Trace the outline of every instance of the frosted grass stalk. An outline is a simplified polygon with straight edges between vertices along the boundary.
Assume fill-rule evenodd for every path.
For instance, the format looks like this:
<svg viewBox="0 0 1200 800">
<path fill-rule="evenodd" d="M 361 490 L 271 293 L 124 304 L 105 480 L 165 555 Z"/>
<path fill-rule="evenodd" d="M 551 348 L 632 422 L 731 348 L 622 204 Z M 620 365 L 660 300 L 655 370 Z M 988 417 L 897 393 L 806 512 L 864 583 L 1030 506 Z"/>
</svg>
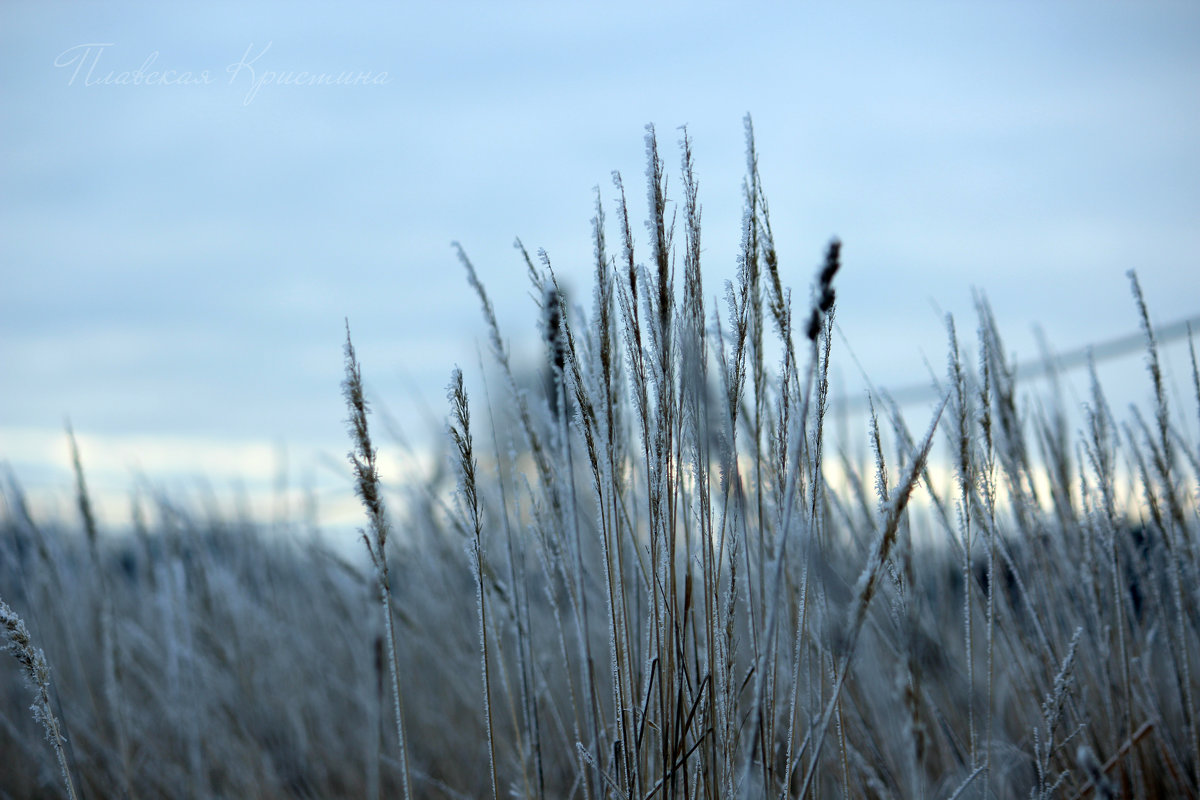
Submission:
<svg viewBox="0 0 1200 800">
<path fill-rule="evenodd" d="M 925 464 L 937 425 L 949 398 L 947 393 L 937 408 L 922 444 L 911 456 L 911 465 L 905 480 L 894 495 L 874 542 L 871 555 L 855 586 L 845 650 L 840 660 L 831 696 L 817 725 L 813 736 L 814 748 L 799 796 L 806 797 L 816 772 L 821 748 L 832 716 L 839 704 L 840 695 L 878 581 L 891 548 L 895 541 L 901 517 Z"/>
<path fill-rule="evenodd" d="M 481 673 L 483 685 L 483 700 L 493 799 L 499 797 L 497 774 L 488 645 L 488 624 L 484 577 L 482 525 L 475 472 L 476 468 L 470 424 L 469 404 L 463 383 L 461 370 L 456 368 L 453 372 L 448 390 L 452 416 L 448 429 L 458 451 L 459 499 L 473 537 L 471 544 L 471 557 L 476 585 L 476 600 L 480 623 Z"/>
<path fill-rule="evenodd" d="M 22 667 L 27 681 L 34 693 L 34 702 L 31 709 L 35 720 L 43 726 L 47 739 L 54 749 L 66 791 L 71 800 L 76 800 L 77 795 L 67 763 L 64 746 L 65 740 L 60 722 L 51 710 L 49 668 L 42 650 L 32 645 L 25 623 L 4 601 L 0 599 L 0 624 L 10 652 Z"/>
<path fill-rule="evenodd" d="M 377 454 L 370 437 L 367 418 L 368 408 L 363 389 L 360 365 L 356 358 L 347 320 L 346 324 L 345 363 L 346 376 L 342 384 L 350 415 L 348 421 L 354 449 L 348 455 L 355 477 L 355 489 L 367 512 L 369 531 L 359 531 L 376 570 L 376 581 L 383 613 L 393 697 L 393 708 L 396 722 L 402 781 L 406 800 L 411 800 L 412 794 L 408 755 L 408 744 L 404 721 L 403 696 L 401 690 L 389 571 L 386 552 L 386 542 L 390 530 L 383 501 L 376 459 Z"/>
</svg>

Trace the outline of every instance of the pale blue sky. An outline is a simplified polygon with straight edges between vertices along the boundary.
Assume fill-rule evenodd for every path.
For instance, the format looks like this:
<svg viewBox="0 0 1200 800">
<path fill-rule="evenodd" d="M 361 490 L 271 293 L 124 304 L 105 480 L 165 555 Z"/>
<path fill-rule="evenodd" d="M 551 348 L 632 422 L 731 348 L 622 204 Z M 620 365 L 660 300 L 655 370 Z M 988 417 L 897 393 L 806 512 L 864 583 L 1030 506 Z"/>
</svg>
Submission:
<svg viewBox="0 0 1200 800">
<path fill-rule="evenodd" d="M 926 379 L 924 360 L 943 363 L 943 310 L 956 312 L 965 339 L 973 338 L 972 287 L 987 291 L 1013 351 L 1034 356 L 1032 324 L 1040 323 L 1055 346 L 1068 349 L 1136 330 L 1125 270 L 1137 267 L 1154 317 L 1165 322 L 1200 312 L 1200 11 L 1195 3 L 668 3 L 499 3 L 170 6 L 9 2 L 0 16 L 0 454 L 32 488 L 67 485 L 61 424 L 70 415 L 103 492 L 131 485 L 131 468 L 254 481 L 273 470 L 273 447 L 284 442 L 294 477 L 345 451 L 340 390 L 343 317 L 349 317 L 369 386 L 419 434 L 411 386 L 440 414 L 444 385 L 454 362 L 473 372 L 483 326 L 449 242 L 461 240 L 496 300 L 501 323 L 517 345 L 536 334 L 522 265 L 511 247 L 514 236 L 548 251 L 561 276 L 579 289 L 589 287 L 593 186 L 612 204 L 611 170 L 621 170 L 641 220 L 644 124 L 656 123 L 667 169 L 677 175 L 677 126 L 686 123 L 694 139 L 704 214 L 707 291 L 714 295 L 734 270 L 744 169 L 742 114 L 752 113 L 785 276 L 801 301 L 829 236 L 846 242 L 838 314 L 846 338 L 875 382 L 896 386 Z M 365 75 L 367 85 L 279 86 L 268 75 L 297 72 Z M 119 84 L 120 74 L 144 67 L 192 84 Z M 851 359 L 842 357 L 846 391 L 861 391 Z"/>
</svg>

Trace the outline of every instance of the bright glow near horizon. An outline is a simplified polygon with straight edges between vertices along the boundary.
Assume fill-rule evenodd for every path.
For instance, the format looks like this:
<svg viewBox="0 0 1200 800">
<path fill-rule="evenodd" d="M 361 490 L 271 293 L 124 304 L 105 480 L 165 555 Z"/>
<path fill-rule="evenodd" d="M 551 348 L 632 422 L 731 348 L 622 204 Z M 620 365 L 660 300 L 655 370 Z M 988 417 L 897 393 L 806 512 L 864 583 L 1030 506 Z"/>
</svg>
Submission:
<svg viewBox="0 0 1200 800">
<path fill-rule="evenodd" d="M 505 333 L 524 351 L 537 332 L 514 236 L 547 253 L 586 306 L 590 284 L 592 187 L 599 185 L 611 220 L 612 169 L 623 173 L 644 258 L 643 125 L 654 122 L 673 188 L 678 187 L 677 125 L 686 123 L 694 141 L 704 218 L 706 291 L 715 297 L 735 271 L 744 166 L 742 115 L 750 111 L 785 277 L 802 305 L 825 243 L 834 234 L 845 241 L 846 268 L 839 277 L 838 324 L 877 386 L 918 384 L 944 365 L 944 312 L 955 312 L 963 341 L 973 341 L 972 289 L 987 291 L 1011 352 L 1035 357 L 1034 323 L 1055 347 L 1070 349 L 1137 330 L 1125 270 L 1136 267 L 1156 322 L 1200 313 L 1200 99 L 1200 9 L 1188 3 L 827 4 L 662 5 L 517 3 L 339 7 L 279 5 L 107 8 L 25 2 L 0 9 L 0 184 L 0 457 L 32 492 L 70 489 L 62 420 L 72 418 L 93 484 L 114 493 L 134 480 L 122 455 L 139 449 L 146 476 L 204 473 L 220 491 L 236 475 L 269 487 L 281 442 L 296 474 L 318 473 L 333 494 L 350 492 L 323 464 L 341 462 L 346 448 L 341 394 L 343 319 L 349 317 L 368 387 L 422 448 L 442 432 L 443 387 L 454 363 L 476 374 L 484 329 L 449 242 L 461 240 L 492 294 Z M 1116 371 L 1117 408 L 1150 392 L 1135 356 Z M 845 353 L 838 364 L 846 392 L 862 393 L 855 365 Z"/>
</svg>

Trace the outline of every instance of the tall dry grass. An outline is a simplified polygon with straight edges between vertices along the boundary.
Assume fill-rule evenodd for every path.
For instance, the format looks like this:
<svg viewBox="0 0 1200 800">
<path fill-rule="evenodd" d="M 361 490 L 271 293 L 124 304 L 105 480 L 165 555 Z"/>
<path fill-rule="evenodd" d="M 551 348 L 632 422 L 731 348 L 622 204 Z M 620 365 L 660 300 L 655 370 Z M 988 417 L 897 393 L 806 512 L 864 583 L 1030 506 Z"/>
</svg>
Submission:
<svg viewBox="0 0 1200 800">
<path fill-rule="evenodd" d="M 939 392 L 915 434 L 887 394 L 874 395 L 862 423 L 871 455 L 861 459 L 827 431 L 838 272 L 853 268 L 853 244 L 828 243 L 805 302 L 795 306 L 783 280 L 749 121 L 741 255 L 718 304 L 702 281 L 701 206 L 690 139 L 681 139 L 677 207 L 653 128 L 646 135 L 646 253 L 637 251 L 623 177 L 615 174 L 611 201 L 598 192 L 593 227 L 593 291 L 587 310 L 569 304 L 548 254 L 517 249 L 533 290 L 545 353 L 546 390 L 530 386 L 511 356 L 484 284 L 464 250 L 456 251 L 482 307 L 492 363 L 472 378 L 451 374 L 447 469 L 391 495 L 382 489 L 360 366 L 347 333 L 345 382 L 356 489 L 364 502 L 366 559 L 347 558 L 313 538 L 266 539 L 251 525 L 182 511 L 163 496 L 138 499 L 135 537 L 98 536 L 76 460 L 83 534 L 33 521 L 10 480 L 0 546 L 0 593 L 23 617 L 55 677 L 40 689 L 63 727 L 60 751 L 41 742 L 16 668 L 0 698 L 0 752 L 0 788 L 10 796 L 52 795 L 72 780 L 82 796 L 686 798 L 785 797 L 1189 797 L 1200 791 L 1197 704 L 1197 495 L 1200 455 L 1176 415 L 1200 410 L 1200 372 L 1192 355 L 1193 410 L 1170 408 L 1156 333 L 1135 275 L 1131 319 L 1145 332 L 1150 413 L 1113 414 L 1093 368 L 1083 430 L 1072 430 L 1060 405 L 1025 392 L 982 296 L 972 361 L 948 319 L 948 363 Z"/>
</svg>

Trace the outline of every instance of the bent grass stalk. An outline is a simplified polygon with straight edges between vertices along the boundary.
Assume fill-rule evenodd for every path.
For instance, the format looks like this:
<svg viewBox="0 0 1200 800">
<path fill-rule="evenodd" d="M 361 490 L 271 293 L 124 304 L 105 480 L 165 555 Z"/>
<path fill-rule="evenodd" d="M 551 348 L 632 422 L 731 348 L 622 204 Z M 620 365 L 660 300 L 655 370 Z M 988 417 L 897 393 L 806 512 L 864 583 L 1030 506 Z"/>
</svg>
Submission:
<svg viewBox="0 0 1200 800">
<path fill-rule="evenodd" d="M 834 711 L 838 708 L 841 694 L 870 605 L 890 551 L 895 542 L 901 518 L 924 467 L 937 426 L 949 398 L 948 392 L 937 408 L 923 442 L 910 458 L 910 470 L 890 502 L 874 543 L 871 555 L 856 585 L 845 649 L 840 659 L 831 696 L 819 721 L 813 737 L 815 751 L 810 758 L 809 767 L 802 784 L 800 797 L 806 796 L 812 783 L 819 760 L 818 756 Z"/>
</svg>

